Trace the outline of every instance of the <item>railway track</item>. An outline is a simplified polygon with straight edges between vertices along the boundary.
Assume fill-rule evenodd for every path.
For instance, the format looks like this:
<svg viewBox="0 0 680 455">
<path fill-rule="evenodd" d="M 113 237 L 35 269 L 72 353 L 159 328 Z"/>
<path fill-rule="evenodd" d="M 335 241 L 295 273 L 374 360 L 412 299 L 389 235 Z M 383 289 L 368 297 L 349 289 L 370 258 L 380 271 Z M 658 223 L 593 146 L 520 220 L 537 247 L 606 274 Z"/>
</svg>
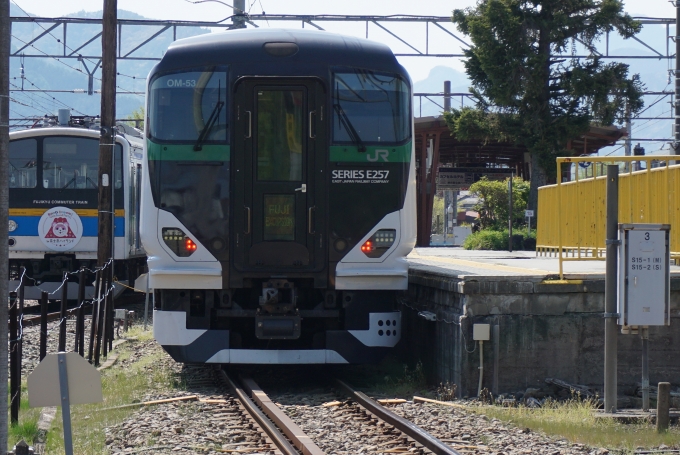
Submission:
<svg viewBox="0 0 680 455">
<path fill-rule="evenodd" d="M 356 435 L 357 442 L 362 448 L 355 452 L 336 447 L 328 438 L 311 437 L 287 414 L 285 409 L 274 403 L 252 378 L 237 377 L 233 374 L 200 366 L 185 367 L 183 371 L 187 395 L 165 399 L 157 397 L 125 427 L 119 427 L 107 436 L 109 449 L 113 454 L 136 453 L 139 449 L 156 453 L 239 453 L 293 455 L 317 455 L 354 453 L 373 454 L 393 453 L 454 455 L 458 452 L 413 423 L 393 413 L 361 392 L 354 391 L 349 385 L 339 382 L 336 391 L 350 398 L 336 414 L 338 421 L 336 431 Z M 379 445 L 374 444 L 376 437 L 387 441 Z M 360 430 L 352 427 L 358 425 L 362 426 Z M 306 400 L 302 393 L 299 400 Z"/>
<path fill-rule="evenodd" d="M 363 421 L 362 433 L 367 442 L 362 453 L 433 453 L 437 455 L 460 455 L 457 451 L 412 422 L 396 414 L 361 392 L 355 391 L 346 383 L 340 380 L 335 380 L 339 391 L 350 398 L 357 405 L 349 410 L 354 420 Z M 266 394 L 252 378 L 240 378 L 241 387 L 222 371 L 221 373 L 247 409 L 274 442 L 284 455 L 325 455 L 326 451 L 321 448 L 278 406 Z M 371 437 L 371 432 L 381 436 L 388 435 L 388 439 L 399 442 L 397 446 L 389 442 L 379 447 L 370 445 L 368 441 Z"/>
</svg>

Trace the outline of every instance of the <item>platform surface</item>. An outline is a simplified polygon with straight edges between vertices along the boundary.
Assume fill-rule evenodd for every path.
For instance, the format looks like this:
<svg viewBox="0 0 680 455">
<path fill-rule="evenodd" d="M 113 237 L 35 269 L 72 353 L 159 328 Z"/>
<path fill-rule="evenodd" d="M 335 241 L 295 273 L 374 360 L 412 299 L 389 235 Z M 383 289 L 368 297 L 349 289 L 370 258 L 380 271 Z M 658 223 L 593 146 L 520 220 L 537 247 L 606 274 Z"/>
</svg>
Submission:
<svg viewBox="0 0 680 455">
<path fill-rule="evenodd" d="M 537 257 L 534 251 L 515 251 L 517 252 L 478 250 L 466 250 L 461 247 L 428 247 L 430 248 L 415 248 L 407 258 L 411 269 L 453 276 L 458 278 L 473 277 L 499 277 L 520 276 L 537 280 L 554 279 L 559 278 L 559 260 L 555 257 Z M 604 279 L 606 261 L 589 261 L 566 261 L 563 264 L 565 280 L 591 280 Z M 680 266 L 671 265 L 671 275 L 680 277 Z"/>
</svg>

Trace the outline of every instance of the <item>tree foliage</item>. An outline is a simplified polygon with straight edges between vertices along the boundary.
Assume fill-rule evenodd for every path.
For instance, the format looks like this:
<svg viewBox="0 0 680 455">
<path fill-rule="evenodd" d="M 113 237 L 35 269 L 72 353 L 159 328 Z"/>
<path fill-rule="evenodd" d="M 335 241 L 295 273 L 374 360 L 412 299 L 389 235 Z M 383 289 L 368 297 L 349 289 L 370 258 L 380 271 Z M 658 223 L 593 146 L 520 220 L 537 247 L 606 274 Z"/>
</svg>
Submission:
<svg viewBox="0 0 680 455">
<path fill-rule="evenodd" d="M 555 175 L 555 156 L 566 152 L 567 141 L 585 134 L 591 124 L 608 125 L 625 117 L 627 107 L 633 115 L 643 107 L 642 94 L 643 87 L 638 75 L 629 76 L 627 65 L 616 62 L 606 63 L 595 55 L 587 59 L 555 56 L 573 49 L 577 41 L 589 48 L 607 32 L 616 32 L 624 38 L 632 37 L 641 30 L 641 25 L 624 12 L 621 0 L 479 0 L 475 7 L 454 10 L 452 19 L 462 33 L 470 36 L 473 46 L 464 51 L 466 71 L 472 83 L 471 91 L 477 100 L 477 109 L 466 108 L 445 115 L 451 130 L 458 138 L 495 139 L 505 140 L 527 147 L 532 155 L 531 207 L 536 208 L 538 186 L 545 184 L 548 175 Z"/>
<path fill-rule="evenodd" d="M 470 193 L 479 198 L 479 203 L 474 207 L 480 216 L 480 226 L 481 230 L 488 229 L 500 230 L 498 229 L 508 228 L 509 208 L 508 179 L 502 181 L 488 180 L 485 176 L 482 179 L 470 186 Z M 529 192 L 529 183 L 518 177 L 512 179 L 513 201 L 513 227 L 518 227 L 524 224 L 524 211 L 527 207 Z"/>
</svg>

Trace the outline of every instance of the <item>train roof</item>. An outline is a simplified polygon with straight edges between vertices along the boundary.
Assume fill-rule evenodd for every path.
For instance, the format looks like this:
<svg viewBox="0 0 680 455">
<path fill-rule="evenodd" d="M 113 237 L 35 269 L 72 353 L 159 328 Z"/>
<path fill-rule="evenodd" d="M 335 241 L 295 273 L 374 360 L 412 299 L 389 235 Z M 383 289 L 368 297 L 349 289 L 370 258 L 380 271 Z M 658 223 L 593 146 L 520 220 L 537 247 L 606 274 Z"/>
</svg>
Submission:
<svg viewBox="0 0 680 455">
<path fill-rule="evenodd" d="M 10 140 L 15 140 L 43 136 L 75 136 L 86 137 L 96 139 L 100 139 L 100 133 L 99 129 L 80 128 L 76 127 L 54 126 L 40 128 L 33 128 L 10 132 L 9 135 Z M 144 146 L 142 139 L 119 131 L 116 136 L 117 139 L 120 143 L 126 140 L 129 144 L 140 148 Z"/>
<path fill-rule="evenodd" d="M 251 65 L 260 63 L 277 61 L 283 63 L 312 62 L 317 65 L 361 67 L 404 74 L 405 72 L 388 46 L 370 40 L 322 31 L 310 30 L 264 29 L 243 29 L 207 34 L 178 40 L 171 44 L 161 62 L 154 68 L 153 72 L 204 65 L 214 65 L 217 58 L 226 64 L 232 65 L 244 64 Z M 287 56 L 275 56 L 265 50 L 266 43 L 295 43 L 298 49 L 294 54 Z"/>
</svg>

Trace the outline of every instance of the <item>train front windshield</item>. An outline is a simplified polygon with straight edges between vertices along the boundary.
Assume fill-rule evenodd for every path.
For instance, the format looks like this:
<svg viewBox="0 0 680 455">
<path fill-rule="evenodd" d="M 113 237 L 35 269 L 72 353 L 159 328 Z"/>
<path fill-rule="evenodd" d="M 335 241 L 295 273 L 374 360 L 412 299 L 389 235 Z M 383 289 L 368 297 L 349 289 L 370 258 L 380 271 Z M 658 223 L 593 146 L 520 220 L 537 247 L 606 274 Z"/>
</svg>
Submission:
<svg viewBox="0 0 680 455">
<path fill-rule="evenodd" d="M 150 89 L 150 111 L 154 114 L 150 117 L 149 134 L 151 139 L 159 142 L 186 143 L 198 144 L 225 143 L 228 138 L 228 117 L 226 71 L 211 68 L 201 71 L 191 71 L 166 75 L 156 78 L 152 83 Z"/>
<path fill-rule="evenodd" d="M 370 144 L 401 143 L 410 137 L 410 93 L 408 84 L 396 76 L 368 71 L 359 71 L 350 73 L 336 73 L 334 78 L 333 95 L 333 143 L 351 143 L 357 145 Z"/>
<path fill-rule="evenodd" d="M 94 138 L 87 138 L 63 135 L 65 136 L 45 136 L 12 140 L 9 146 L 9 186 L 13 189 L 35 189 L 38 193 L 51 194 L 55 190 L 97 190 L 99 151 L 99 140 Z M 122 188 L 122 146 L 117 144 L 115 150 L 115 189 Z"/>
</svg>

